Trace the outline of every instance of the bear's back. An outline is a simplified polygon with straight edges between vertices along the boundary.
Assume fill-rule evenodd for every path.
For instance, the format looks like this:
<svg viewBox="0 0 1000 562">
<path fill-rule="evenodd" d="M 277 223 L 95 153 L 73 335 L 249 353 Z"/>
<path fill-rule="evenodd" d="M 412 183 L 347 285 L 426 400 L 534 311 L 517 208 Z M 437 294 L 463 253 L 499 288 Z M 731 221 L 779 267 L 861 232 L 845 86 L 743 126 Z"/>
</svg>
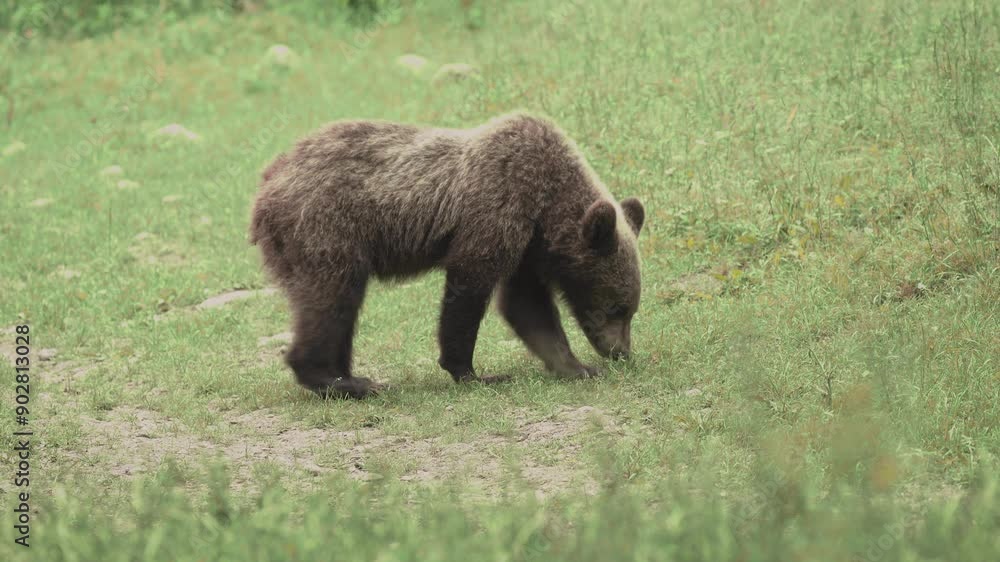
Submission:
<svg viewBox="0 0 1000 562">
<path fill-rule="evenodd" d="M 376 275 L 383 277 L 407 276 L 454 260 L 489 260 L 492 252 L 502 252 L 511 232 L 530 230 L 541 209 L 547 205 L 555 190 L 545 183 L 585 183 L 576 150 L 549 121 L 521 114 L 509 114 L 472 129 L 427 128 L 380 121 L 341 121 L 329 125 L 300 141 L 291 153 L 281 156 L 265 171 L 254 219 L 253 238 L 268 230 L 285 233 L 285 247 L 296 243 L 305 255 L 349 255 L 349 259 L 365 261 Z"/>
</svg>

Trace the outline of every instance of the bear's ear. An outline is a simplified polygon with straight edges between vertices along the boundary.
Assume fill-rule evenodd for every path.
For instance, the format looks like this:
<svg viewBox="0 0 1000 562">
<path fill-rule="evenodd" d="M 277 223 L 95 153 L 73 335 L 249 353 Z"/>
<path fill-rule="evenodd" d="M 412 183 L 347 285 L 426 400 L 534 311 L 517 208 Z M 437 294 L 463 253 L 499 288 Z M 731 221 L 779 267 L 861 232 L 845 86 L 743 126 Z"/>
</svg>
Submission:
<svg viewBox="0 0 1000 562">
<path fill-rule="evenodd" d="M 627 220 L 633 231 L 637 236 L 640 232 L 644 222 L 645 214 L 644 208 L 641 202 L 632 196 L 621 201 L 621 205 Z"/>
<path fill-rule="evenodd" d="M 581 235 L 588 248 L 597 251 L 605 251 L 613 247 L 616 243 L 616 222 L 617 214 L 613 204 L 605 200 L 598 200 L 590 206 L 583 216 Z"/>
</svg>

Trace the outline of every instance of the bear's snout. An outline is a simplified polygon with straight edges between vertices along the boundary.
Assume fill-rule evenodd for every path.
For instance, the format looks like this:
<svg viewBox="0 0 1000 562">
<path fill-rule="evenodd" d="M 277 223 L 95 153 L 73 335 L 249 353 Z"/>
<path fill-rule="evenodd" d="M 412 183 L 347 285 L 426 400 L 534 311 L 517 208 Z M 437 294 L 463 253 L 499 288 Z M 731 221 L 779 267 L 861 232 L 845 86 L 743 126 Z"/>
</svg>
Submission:
<svg viewBox="0 0 1000 562">
<path fill-rule="evenodd" d="M 630 351 L 621 349 L 613 349 L 610 354 L 610 358 L 614 360 L 628 360 L 630 357 Z"/>
<path fill-rule="evenodd" d="M 619 342 L 611 346 L 609 357 L 614 360 L 628 360 L 630 357 L 631 344 L 630 331 L 630 323 L 626 323 L 622 325 Z"/>
<path fill-rule="evenodd" d="M 631 348 L 630 322 L 608 324 L 602 328 L 590 326 L 584 331 L 599 354 L 613 360 L 629 360 Z"/>
</svg>

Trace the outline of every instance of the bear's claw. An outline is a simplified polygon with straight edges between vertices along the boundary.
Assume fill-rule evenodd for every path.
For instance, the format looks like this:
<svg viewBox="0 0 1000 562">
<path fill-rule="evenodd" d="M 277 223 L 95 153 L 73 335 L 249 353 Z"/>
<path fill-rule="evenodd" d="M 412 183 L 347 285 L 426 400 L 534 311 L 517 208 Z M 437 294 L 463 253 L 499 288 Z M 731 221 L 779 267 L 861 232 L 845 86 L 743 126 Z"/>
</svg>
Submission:
<svg viewBox="0 0 1000 562">
<path fill-rule="evenodd" d="M 377 395 L 389 389 L 388 385 L 375 382 L 367 378 L 361 377 L 346 377 L 336 379 L 328 385 L 311 389 L 322 398 L 327 399 L 342 398 L 362 399 Z"/>
<path fill-rule="evenodd" d="M 598 367 L 584 364 L 575 365 L 572 369 L 562 372 L 561 374 L 564 378 L 571 379 L 586 379 L 599 377 L 603 375 L 603 370 Z"/>
</svg>

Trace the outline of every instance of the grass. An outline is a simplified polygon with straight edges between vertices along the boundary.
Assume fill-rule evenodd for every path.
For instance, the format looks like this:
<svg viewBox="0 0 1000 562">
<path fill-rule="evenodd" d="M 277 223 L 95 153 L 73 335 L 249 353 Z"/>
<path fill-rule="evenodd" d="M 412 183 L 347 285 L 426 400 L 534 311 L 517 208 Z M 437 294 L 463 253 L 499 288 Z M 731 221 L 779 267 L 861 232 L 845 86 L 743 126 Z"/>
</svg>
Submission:
<svg viewBox="0 0 1000 562">
<path fill-rule="evenodd" d="M 0 129 L 0 285 L 3 326 L 30 323 L 32 349 L 56 348 L 53 362 L 33 362 L 32 549 L 15 547 L 11 525 L 2 524 L 2 558 L 50 560 L 327 559 L 332 552 L 350 559 L 610 559 L 816 560 L 990 559 L 1000 550 L 997 500 L 1000 405 L 1000 7 L 985 3 L 949 1 L 632 3 L 553 1 L 494 3 L 411 2 L 366 26 L 335 22 L 319 25 L 270 11 L 224 18 L 210 15 L 139 25 L 91 38 L 26 40 L 0 67 L 15 108 L 10 126 Z M 277 344 L 257 340 L 287 330 L 287 308 L 279 295 L 262 295 L 205 311 L 193 307 L 210 295 L 267 285 L 245 233 L 258 173 L 274 155 L 326 121 L 354 116 L 466 127 L 516 107 L 547 113 L 564 126 L 617 197 L 640 196 L 649 213 L 642 237 L 644 299 L 633 330 L 635 360 L 597 380 L 567 384 L 547 376 L 492 311 L 484 323 L 476 356 L 480 370 L 515 375 L 508 386 L 459 388 L 436 365 L 435 332 L 441 275 L 369 291 L 356 344 L 358 374 L 393 383 L 394 390 L 369 402 L 320 401 L 297 387 L 281 364 Z M 465 61 L 479 66 L 483 80 L 441 85 L 396 65 L 395 58 L 412 51 L 438 64 Z M 202 136 L 198 143 L 157 140 L 151 132 L 177 122 Z M 287 43 L 299 57 L 292 69 L 262 62 L 272 44 Z M 2 467 L 14 467 L 13 416 L 1 417 Z M 571 342 L 590 361 L 598 361 L 574 327 Z M 101 176 L 110 165 L 121 165 L 124 176 Z"/>
</svg>

